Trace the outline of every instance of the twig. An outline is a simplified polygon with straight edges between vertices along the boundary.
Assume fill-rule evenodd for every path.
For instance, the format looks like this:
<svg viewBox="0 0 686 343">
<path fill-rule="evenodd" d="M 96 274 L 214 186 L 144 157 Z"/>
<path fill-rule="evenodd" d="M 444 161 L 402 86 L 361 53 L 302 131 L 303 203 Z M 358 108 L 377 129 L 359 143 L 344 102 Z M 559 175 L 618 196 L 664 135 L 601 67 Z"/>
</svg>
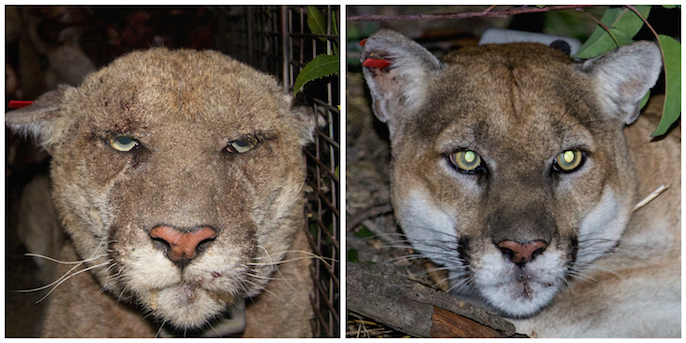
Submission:
<svg viewBox="0 0 686 343">
<path fill-rule="evenodd" d="M 663 69 L 665 73 L 667 72 L 665 62 L 665 58 L 664 53 L 658 33 L 655 30 L 635 7 L 630 5 L 626 5 L 626 7 L 633 11 L 641 18 L 645 25 L 649 28 L 656 38 L 661 53 L 662 59 L 662 63 Z M 665 82 L 666 84 L 666 79 Z"/>
<path fill-rule="evenodd" d="M 371 207 L 353 215 L 351 213 L 351 218 L 348 219 L 346 224 L 347 230 L 351 230 L 364 221 L 369 218 L 379 216 L 392 210 L 391 206 L 389 203 Z"/>
<path fill-rule="evenodd" d="M 637 204 L 633 210 L 634 212 L 641 208 L 653 200 L 663 192 L 669 188 L 661 184 L 661 186 L 659 187 L 649 195 Z"/>
<path fill-rule="evenodd" d="M 455 13 L 425 14 L 415 14 L 388 16 L 386 15 L 366 15 L 349 16 L 345 19 L 348 21 L 411 21 L 448 19 L 448 20 L 469 18 L 476 17 L 504 17 L 512 15 L 532 13 L 541 13 L 555 10 L 574 9 L 585 7 L 590 7 L 593 5 L 560 5 L 556 6 L 536 7 L 525 6 L 503 11 L 490 11 L 493 5 L 484 11 Z"/>
<path fill-rule="evenodd" d="M 582 12 L 588 16 L 593 20 L 607 32 L 613 40 L 617 46 L 621 45 L 618 40 L 610 30 L 610 28 L 608 27 L 598 19 L 594 16 L 584 10 L 581 8 L 577 9 L 577 10 Z"/>
</svg>

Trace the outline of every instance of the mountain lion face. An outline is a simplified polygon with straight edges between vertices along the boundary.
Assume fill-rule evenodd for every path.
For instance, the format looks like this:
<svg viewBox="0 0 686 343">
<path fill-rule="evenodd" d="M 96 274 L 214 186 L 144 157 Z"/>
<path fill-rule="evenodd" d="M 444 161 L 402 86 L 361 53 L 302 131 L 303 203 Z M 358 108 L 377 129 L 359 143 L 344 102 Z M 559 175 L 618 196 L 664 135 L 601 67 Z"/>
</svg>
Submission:
<svg viewBox="0 0 686 343">
<path fill-rule="evenodd" d="M 32 106 L 7 114 L 11 128 L 31 132 L 52 155 L 53 198 L 71 242 L 102 287 L 120 300 L 129 300 L 169 327 L 189 330 L 201 327 L 241 302 L 262 292 L 303 224 L 303 197 L 301 190 L 306 174 L 301 148 L 311 139 L 312 121 L 291 106 L 291 101 L 272 78 L 216 52 L 153 50 L 131 53 L 89 77 L 77 88 L 64 87 L 40 97 Z"/>
<path fill-rule="evenodd" d="M 655 82 L 660 70 L 660 52 L 653 43 L 640 42 L 584 63 L 576 63 L 563 53 L 543 45 L 527 43 L 482 46 L 462 49 L 438 60 L 418 44 L 395 32 L 384 30 L 366 39 L 362 61 L 384 59 L 382 64 L 365 63 L 364 73 L 372 95 L 376 115 L 389 126 L 393 157 L 392 198 L 395 213 L 407 238 L 419 252 L 450 271 L 451 292 L 468 296 L 506 316 L 527 317 L 536 313 L 551 302 L 556 294 L 595 260 L 617 245 L 636 202 L 633 166 L 622 130 L 625 124 L 632 122 L 638 114 L 638 102 Z"/>
</svg>

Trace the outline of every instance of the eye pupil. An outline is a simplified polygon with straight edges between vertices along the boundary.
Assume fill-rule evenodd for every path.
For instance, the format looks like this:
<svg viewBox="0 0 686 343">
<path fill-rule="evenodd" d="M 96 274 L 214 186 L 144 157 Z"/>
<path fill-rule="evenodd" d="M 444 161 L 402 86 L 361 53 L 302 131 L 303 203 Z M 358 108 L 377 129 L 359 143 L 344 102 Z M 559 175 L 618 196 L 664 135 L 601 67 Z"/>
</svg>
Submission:
<svg viewBox="0 0 686 343">
<path fill-rule="evenodd" d="M 472 151 L 466 151 L 464 154 L 464 158 L 466 162 L 471 163 L 475 160 L 476 156 L 474 152 Z"/>
<path fill-rule="evenodd" d="M 563 158 L 565 162 L 570 163 L 574 161 L 575 155 L 573 151 L 565 151 L 564 154 Z"/>
<path fill-rule="evenodd" d="M 129 136 L 120 136 L 115 139 L 119 142 L 119 143 L 125 145 L 130 144 L 133 140 L 133 138 Z"/>
</svg>

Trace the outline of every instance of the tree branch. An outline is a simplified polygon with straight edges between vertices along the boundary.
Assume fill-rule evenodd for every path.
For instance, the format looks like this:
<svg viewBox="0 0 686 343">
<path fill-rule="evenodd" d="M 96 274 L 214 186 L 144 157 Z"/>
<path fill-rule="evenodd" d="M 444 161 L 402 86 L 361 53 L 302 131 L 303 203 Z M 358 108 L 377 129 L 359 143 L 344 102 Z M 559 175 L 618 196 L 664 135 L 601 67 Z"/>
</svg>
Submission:
<svg viewBox="0 0 686 343">
<path fill-rule="evenodd" d="M 593 5 L 560 5 L 556 6 L 536 7 L 523 6 L 508 10 L 498 11 L 491 11 L 492 6 L 483 11 L 455 13 L 425 14 L 415 14 L 388 16 L 386 15 L 366 15 L 349 16 L 345 19 L 348 21 L 408 21 L 431 20 L 447 19 L 451 20 L 458 19 L 462 19 L 474 17 L 503 17 L 520 14 L 531 13 L 541 13 L 555 10 L 570 9 L 577 9 L 585 7 L 590 7 Z"/>
</svg>

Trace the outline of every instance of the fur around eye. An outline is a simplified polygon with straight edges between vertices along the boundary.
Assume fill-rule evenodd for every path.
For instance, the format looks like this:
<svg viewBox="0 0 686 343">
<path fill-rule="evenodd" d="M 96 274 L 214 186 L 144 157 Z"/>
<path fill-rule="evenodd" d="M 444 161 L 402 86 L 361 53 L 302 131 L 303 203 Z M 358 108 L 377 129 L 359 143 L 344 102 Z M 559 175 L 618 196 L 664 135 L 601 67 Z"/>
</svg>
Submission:
<svg viewBox="0 0 686 343">
<path fill-rule="evenodd" d="M 114 135 L 109 138 L 108 142 L 111 147 L 118 151 L 126 152 L 130 151 L 140 144 L 139 142 L 129 135 L 119 134 L 121 135 Z"/>
</svg>

